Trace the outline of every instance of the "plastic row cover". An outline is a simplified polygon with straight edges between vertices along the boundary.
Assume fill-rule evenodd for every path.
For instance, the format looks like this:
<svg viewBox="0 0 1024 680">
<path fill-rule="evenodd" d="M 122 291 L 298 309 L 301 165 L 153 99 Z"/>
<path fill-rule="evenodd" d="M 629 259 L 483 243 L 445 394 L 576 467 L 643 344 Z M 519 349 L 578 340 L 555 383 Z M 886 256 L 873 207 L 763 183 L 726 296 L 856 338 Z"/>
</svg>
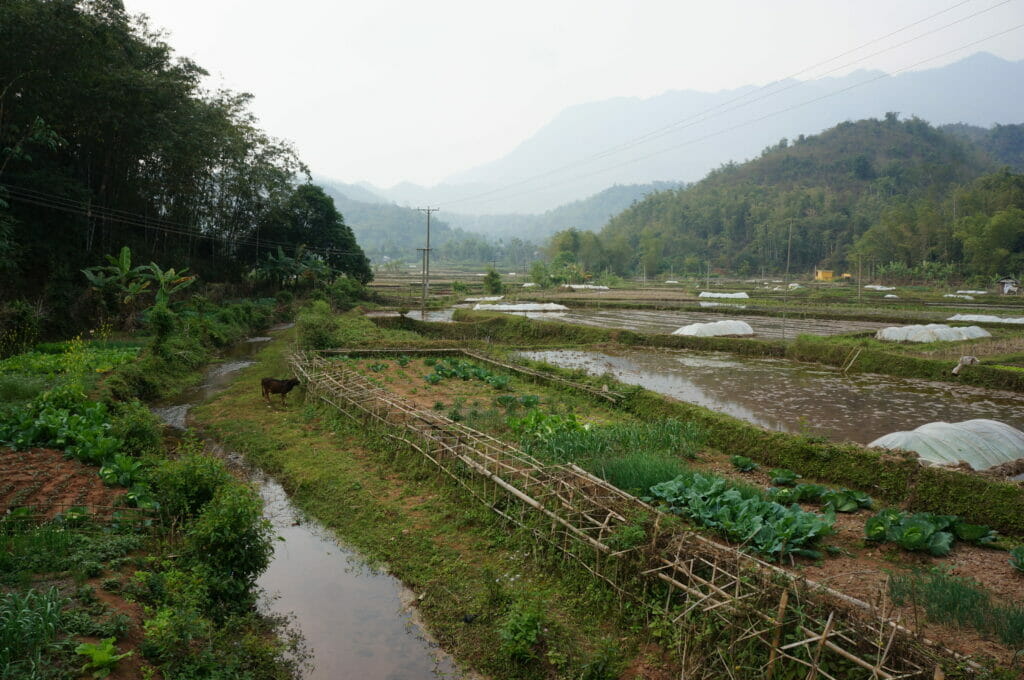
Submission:
<svg viewBox="0 0 1024 680">
<path fill-rule="evenodd" d="M 957 423 L 935 422 L 923 425 L 914 430 L 891 433 L 872 441 L 868 446 L 892 449 L 902 449 L 916 452 L 922 459 L 935 464 L 954 464 L 965 460 L 974 470 L 980 470 L 1011 461 L 1024 458 L 1024 432 L 999 421 L 984 419 L 975 419 Z"/>
<path fill-rule="evenodd" d="M 958 341 L 991 337 L 989 332 L 977 326 L 961 327 L 952 327 L 941 324 L 930 324 L 926 325 L 914 325 L 898 327 L 889 327 L 881 329 L 876 333 L 875 338 L 880 340 L 904 342 Z"/>
<path fill-rule="evenodd" d="M 993 315 L 975 314 L 956 314 L 948 319 L 949 321 L 1001 323 L 1024 324 L 1024 317 L 1001 317 Z"/>
<path fill-rule="evenodd" d="M 701 298 L 715 298 L 738 299 L 749 299 L 749 295 L 745 292 L 729 293 L 701 292 L 698 297 Z"/>
<path fill-rule="evenodd" d="M 696 323 L 681 327 L 672 333 L 672 335 L 697 336 L 700 337 L 723 336 L 748 336 L 754 334 L 753 330 L 750 325 L 743 321 L 731 320 L 725 320 L 709 323 Z"/>
<path fill-rule="evenodd" d="M 538 312 L 555 311 L 565 311 L 569 309 L 566 306 L 554 303 L 519 303 L 515 304 L 475 304 L 474 310 L 488 311 L 507 312 L 540 311 Z"/>
</svg>

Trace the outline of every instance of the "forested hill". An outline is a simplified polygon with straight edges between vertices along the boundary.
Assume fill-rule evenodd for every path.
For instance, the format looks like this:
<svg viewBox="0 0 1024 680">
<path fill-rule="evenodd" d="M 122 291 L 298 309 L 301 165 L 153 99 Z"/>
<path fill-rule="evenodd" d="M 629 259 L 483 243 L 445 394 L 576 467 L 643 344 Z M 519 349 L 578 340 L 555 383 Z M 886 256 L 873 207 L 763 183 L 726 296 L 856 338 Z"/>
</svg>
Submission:
<svg viewBox="0 0 1024 680">
<path fill-rule="evenodd" d="M 492 236 L 503 237 L 517 236 L 529 240 L 541 242 L 556 232 L 571 227 L 587 231 L 596 231 L 603 227 L 613 215 L 617 214 L 633 203 L 652 193 L 680 187 L 678 182 L 654 182 L 646 184 L 615 185 L 584 199 L 577 200 L 539 214 L 474 215 L 448 214 L 449 221 L 455 227 Z"/>
<path fill-rule="evenodd" d="M 991 156 L 962 138 L 936 129 L 918 118 L 900 121 L 895 113 L 883 118 L 843 123 L 818 135 L 779 143 L 764 150 L 761 157 L 740 165 L 727 164 L 691 187 L 653 194 L 613 218 L 598 236 L 603 255 L 587 265 L 595 271 L 606 267 L 627 275 L 645 266 L 648 273 L 696 271 L 707 262 L 741 274 L 782 271 L 786 267 L 787 247 L 792 227 L 792 271 L 806 271 L 816 266 L 842 269 L 854 262 L 854 247 L 861 256 L 885 263 L 895 259 L 911 265 L 925 261 L 959 264 L 965 257 L 964 240 L 954 236 L 952 192 L 1000 166 Z M 876 238 L 880 230 L 893 232 L 885 239 Z"/>
<path fill-rule="evenodd" d="M 942 126 L 941 130 L 963 138 L 989 154 L 998 162 L 1006 165 L 1018 172 L 1024 172 L 1024 124 L 995 125 L 991 128 L 985 128 L 961 123 L 957 124 Z"/>
<path fill-rule="evenodd" d="M 392 204 L 354 200 L 345 193 L 352 190 L 352 185 L 340 186 L 336 183 L 326 182 L 325 190 L 332 198 L 368 255 L 379 265 L 387 261 L 418 263 L 421 255 L 416 249 L 424 247 L 426 236 L 426 215 L 418 210 Z M 518 268 L 535 258 L 536 246 L 518 237 L 493 238 L 453 228 L 435 213 L 431 219 L 431 238 L 432 258 L 439 262 L 475 263 L 495 262 L 505 266 Z"/>
</svg>

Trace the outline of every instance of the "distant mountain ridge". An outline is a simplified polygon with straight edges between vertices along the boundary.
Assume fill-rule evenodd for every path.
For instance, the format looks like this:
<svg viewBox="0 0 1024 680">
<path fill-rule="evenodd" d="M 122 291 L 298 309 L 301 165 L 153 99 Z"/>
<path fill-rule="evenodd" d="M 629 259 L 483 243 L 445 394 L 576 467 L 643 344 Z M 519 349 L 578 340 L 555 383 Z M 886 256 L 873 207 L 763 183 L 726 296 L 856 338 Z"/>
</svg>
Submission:
<svg viewBox="0 0 1024 680">
<path fill-rule="evenodd" d="M 614 216 L 651 193 L 678 188 L 683 185 L 675 182 L 653 182 L 645 184 L 612 186 L 584 199 L 577 200 L 539 214 L 471 215 L 450 213 L 445 216 L 453 227 L 494 237 L 509 237 L 514 236 L 540 243 L 556 232 L 571 227 L 586 231 L 598 231 Z"/>
<path fill-rule="evenodd" d="M 1020 86 L 1024 81 L 1024 61 L 1010 62 L 986 53 L 979 53 L 943 67 L 885 77 L 880 71 L 857 71 L 846 76 L 807 81 L 782 81 L 760 88 L 749 86 L 719 92 L 671 91 L 646 99 L 620 97 L 570 107 L 504 157 L 453 175 L 434 188 L 407 184 L 373 191 L 399 204 L 438 204 L 450 214 L 539 213 L 594 194 L 612 185 L 646 184 L 655 181 L 694 182 L 725 162 L 743 162 L 780 139 L 815 134 L 841 121 L 883 117 L 889 111 L 899 112 L 904 119 L 916 116 L 937 126 L 960 123 L 981 127 L 1024 121 L 1024 100 Z M 578 162 L 680 121 L 671 134 L 634 147 L 630 151 L 576 166 L 567 173 L 552 172 L 559 167 Z M 543 180 L 507 189 L 503 187 L 551 172 Z"/>
</svg>

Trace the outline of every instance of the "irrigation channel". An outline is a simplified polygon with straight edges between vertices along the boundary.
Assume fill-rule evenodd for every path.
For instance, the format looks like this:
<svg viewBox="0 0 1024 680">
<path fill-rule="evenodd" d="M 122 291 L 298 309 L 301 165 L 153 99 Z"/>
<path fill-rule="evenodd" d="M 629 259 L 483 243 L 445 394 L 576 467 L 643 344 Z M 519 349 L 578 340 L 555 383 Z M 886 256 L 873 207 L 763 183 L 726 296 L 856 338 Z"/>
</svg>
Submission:
<svg viewBox="0 0 1024 680">
<path fill-rule="evenodd" d="M 267 594 L 260 606 L 268 613 L 292 616 L 312 655 L 313 670 L 305 676 L 310 680 L 335 680 L 339 678 L 358 678 L 368 680 L 421 680 L 425 678 L 468 678 L 432 640 L 419 621 L 413 605 L 417 596 L 388 573 L 368 567 L 358 553 L 337 541 L 331 532 L 295 509 L 281 485 L 261 471 L 245 466 L 240 455 L 224 451 L 214 440 L 206 440 L 207 448 L 247 471 L 264 501 L 264 513 L 284 542 L 276 542 L 272 563 L 257 583 Z M 223 361 L 208 368 L 202 384 L 181 394 L 178 398 L 155 405 L 152 409 L 170 427 L 182 431 L 188 424 L 188 410 L 228 386 L 237 371 L 253 364 L 253 354 L 273 338 L 258 337 L 239 342 L 226 353 Z"/>
<path fill-rule="evenodd" d="M 614 353 L 569 350 L 521 351 L 523 357 L 597 375 L 609 373 L 619 381 L 639 386 L 682 401 L 697 404 L 773 430 L 822 436 L 838 441 L 849 441 L 865 444 L 889 432 L 913 429 L 925 423 L 942 420 L 952 422 L 978 418 L 995 419 L 1024 430 L 1024 417 L 1019 394 L 960 385 L 871 374 L 844 374 L 837 369 L 798 363 L 789 360 L 740 357 L 727 354 L 661 350 L 626 350 Z"/>
</svg>

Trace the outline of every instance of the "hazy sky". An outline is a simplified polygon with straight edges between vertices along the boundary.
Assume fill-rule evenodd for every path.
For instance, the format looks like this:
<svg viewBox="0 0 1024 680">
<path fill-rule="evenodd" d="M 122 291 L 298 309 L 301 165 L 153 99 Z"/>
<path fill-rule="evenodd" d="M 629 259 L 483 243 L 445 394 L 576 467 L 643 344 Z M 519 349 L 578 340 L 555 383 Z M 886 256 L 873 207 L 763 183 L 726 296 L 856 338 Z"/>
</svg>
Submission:
<svg viewBox="0 0 1024 680">
<path fill-rule="evenodd" d="M 432 185 L 450 174 L 494 159 L 508 152 L 569 105 L 617 96 L 649 97 L 673 89 L 722 90 L 748 84 L 761 85 L 794 74 L 945 9 L 951 10 L 862 50 L 800 75 L 807 79 L 988 8 L 983 14 L 830 74 L 839 75 L 862 67 L 894 71 L 1024 22 L 1024 0 L 711 0 L 522 0 L 498 3 L 485 0 L 341 0 L 124 0 L 129 12 L 149 14 L 153 27 L 167 30 L 167 42 L 210 72 L 209 87 L 223 86 L 255 94 L 254 109 L 268 133 L 292 141 L 315 173 L 347 181 L 366 180 L 385 187 L 404 180 Z M 1023 29 L 920 66 L 929 69 L 982 50 L 1013 60 L 1024 59 Z"/>
</svg>

